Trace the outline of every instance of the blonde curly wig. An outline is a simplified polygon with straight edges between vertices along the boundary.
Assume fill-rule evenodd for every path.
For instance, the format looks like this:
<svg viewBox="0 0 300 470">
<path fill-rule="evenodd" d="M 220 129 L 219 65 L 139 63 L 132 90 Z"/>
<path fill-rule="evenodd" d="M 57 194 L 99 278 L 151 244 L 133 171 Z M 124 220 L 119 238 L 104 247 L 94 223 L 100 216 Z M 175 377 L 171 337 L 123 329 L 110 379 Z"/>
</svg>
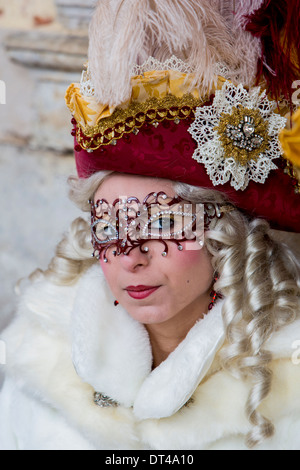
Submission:
<svg viewBox="0 0 300 470">
<path fill-rule="evenodd" d="M 224 214 L 222 218 L 211 223 L 210 230 L 206 232 L 206 247 L 211 255 L 212 265 L 220 277 L 213 288 L 224 295 L 223 317 L 227 335 L 226 343 L 222 351 L 222 366 L 239 378 L 252 381 L 252 387 L 246 405 L 246 412 L 252 427 L 247 440 L 247 446 L 253 447 L 274 434 L 274 428 L 271 422 L 259 413 L 258 407 L 270 392 L 272 383 L 272 375 L 269 365 L 272 358 L 269 352 L 264 349 L 264 345 L 271 334 L 294 320 L 299 309 L 300 265 L 289 247 L 276 239 L 267 222 L 259 219 L 250 220 L 238 210 Z M 74 283 L 96 261 L 92 256 L 90 226 L 89 222 L 79 217 L 72 224 L 69 232 L 58 245 L 56 253 L 44 275 L 52 281 L 61 285 Z M 93 198 L 95 193 L 109 172 L 100 172 L 84 180 L 73 177 L 69 178 L 70 190 L 70 197 L 85 213 L 90 211 L 89 199 Z M 178 196 L 195 203 L 223 203 L 226 199 L 220 192 L 196 187 L 181 183 L 174 183 L 174 189 Z"/>
</svg>

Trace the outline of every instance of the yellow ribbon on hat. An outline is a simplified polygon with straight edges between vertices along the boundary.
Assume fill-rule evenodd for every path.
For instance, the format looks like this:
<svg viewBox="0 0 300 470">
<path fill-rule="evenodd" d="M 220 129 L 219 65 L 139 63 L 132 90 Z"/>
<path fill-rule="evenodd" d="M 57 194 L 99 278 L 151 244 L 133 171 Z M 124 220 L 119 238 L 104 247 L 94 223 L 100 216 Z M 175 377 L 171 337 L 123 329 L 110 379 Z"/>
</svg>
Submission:
<svg viewBox="0 0 300 470">
<path fill-rule="evenodd" d="M 300 168 L 300 108 L 292 117 L 293 126 L 289 129 L 283 129 L 280 134 L 279 137 L 285 157 L 294 165 Z"/>
<path fill-rule="evenodd" d="M 142 75 L 135 76 L 131 78 L 132 88 L 131 98 L 118 106 L 118 110 L 124 110 L 136 105 L 139 111 L 139 105 L 148 102 L 150 107 L 152 107 L 151 100 L 157 100 L 158 105 L 169 96 L 176 98 L 174 104 L 184 105 L 184 97 L 188 95 L 199 105 L 207 99 L 207 96 L 200 96 L 199 88 L 191 87 L 193 75 L 171 70 L 166 71 L 152 71 L 146 72 Z M 113 127 L 114 123 L 113 119 L 113 115 L 115 115 L 116 107 L 111 107 L 106 104 L 99 103 L 94 96 L 82 96 L 80 84 L 74 84 L 70 85 L 65 96 L 66 103 L 77 123 L 80 127 L 85 135 L 90 136 L 98 133 L 103 130 L 103 120 L 107 121 L 108 126 Z M 221 76 L 218 79 L 217 89 L 221 87 L 225 80 Z M 116 118 L 117 122 L 119 118 L 117 114 Z M 112 118 L 109 121 L 105 118 Z"/>
</svg>

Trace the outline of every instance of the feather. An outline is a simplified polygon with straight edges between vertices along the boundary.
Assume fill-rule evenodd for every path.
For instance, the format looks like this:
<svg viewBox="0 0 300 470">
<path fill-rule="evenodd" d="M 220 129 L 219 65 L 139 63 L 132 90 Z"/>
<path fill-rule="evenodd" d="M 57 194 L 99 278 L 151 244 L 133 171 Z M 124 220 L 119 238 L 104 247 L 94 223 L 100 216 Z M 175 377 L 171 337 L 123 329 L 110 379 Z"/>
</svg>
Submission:
<svg viewBox="0 0 300 470">
<path fill-rule="evenodd" d="M 232 32 L 235 42 L 236 49 L 240 54 L 240 60 L 239 73 L 236 77 L 236 82 L 240 82 L 245 86 L 250 87 L 254 83 L 257 73 L 257 66 L 259 58 L 261 55 L 261 44 L 260 39 L 255 37 L 245 30 L 245 23 L 246 21 L 245 16 L 252 13 L 261 6 L 263 0 L 242 0 L 238 1 L 235 1 L 235 10 L 232 28 Z"/>
<path fill-rule="evenodd" d="M 95 89 L 95 95 L 99 102 L 113 106 L 119 104 L 130 96 L 130 86 L 129 73 L 130 65 L 136 57 L 134 55 L 136 48 L 136 44 L 143 48 L 144 37 L 140 20 L 139 10 L 144 0 L 140 0 L 135 6 L 133 0 L 126 1 L 126 6 L 122 0 L 100 0 L 98 4 L 91 22 L 89 34 L 90 35 L 89 50 L 89 67 L 92 79 Z M 130 27 L 134 24 L 134 28 Z"/>
<path fill-rule="evenodd" d="M 131 94 L 130 81 L 132 67 L 137 63 L 141 63 L 152 56 L 162 61 L 174 55 L 185 60 L 195 73 L 194 85 L 201 86 L 204 92 L 209 91 L 215 82 L 215 65 L 221 62 L 226 65 L 230 76 L 244 82 L 250 81 L 255 69 L 257 49 L 251 54 L 253 41 L 242 40 L 240 34 L 240 26 L 233 22 L 233 10 L 223 5 L 233 3 L 217 0 L 138 0 L 99 0 L 90 27 L 89 66 L 97 100 L 103 103 L 115 106 L 129 99 Z M 238 48 L 242 44 L 247 47 Z"/>
<path fill-rule="evenodd" d="M 247 22 L 247 17 L 252 14 L 261 7 L 264 2 L 264 0 L 239 0 L 236 4 L 236 23 L 240 25 L 242 27 L 244 27 Z"/>
</svg>

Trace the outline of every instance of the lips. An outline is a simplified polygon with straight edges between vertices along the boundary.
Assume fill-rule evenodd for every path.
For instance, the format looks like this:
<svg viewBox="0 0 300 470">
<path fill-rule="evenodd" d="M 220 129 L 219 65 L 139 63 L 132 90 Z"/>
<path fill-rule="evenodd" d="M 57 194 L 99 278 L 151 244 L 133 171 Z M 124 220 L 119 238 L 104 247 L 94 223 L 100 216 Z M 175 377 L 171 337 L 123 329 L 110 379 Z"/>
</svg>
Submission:
<svg viewBox="0 0 300 470">
<path fill-rule="evenodd" d="M 146 298 L 152 294 L 157 290 L 158 290 L 160 286 L 148 286 L 140 285 L 138 286 L 129 286 L 124 289 L 128 292 L 129 296 L 135 299 L 142 299 Z"/>
</svg>

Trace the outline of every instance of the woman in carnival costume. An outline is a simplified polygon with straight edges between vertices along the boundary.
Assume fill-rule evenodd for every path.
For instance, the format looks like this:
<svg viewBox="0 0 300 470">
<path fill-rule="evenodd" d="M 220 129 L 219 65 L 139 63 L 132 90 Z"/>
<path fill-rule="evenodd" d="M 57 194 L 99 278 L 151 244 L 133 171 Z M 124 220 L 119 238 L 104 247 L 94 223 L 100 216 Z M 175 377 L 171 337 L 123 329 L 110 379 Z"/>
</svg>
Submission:
<svg viewBox="0 0 300 470">
<path fill-rule="evenodd" d="M 292 101 L 293 85 L 299 76 L 299 1 L 246 0 L 239 2 L 168 0 L 99 0 L 91 23 L 89 62 L 80 84 L 71 84 L 65 98 L 72 115 L 77 176 L 70 178 L 70 197 L 90 216 L 74 220 L 46 271 L 35 273 L 21 298 L 18 313 L 2 336 L 7 346 L 6 380 L 1 395 L 0 447 L 4 449 L 124 449 L 131 450 L 254 449 L 275 450 L 300 448 L 300 367 L 296 349 L 300 339 L 299 298 L 299 262 L 288 244 L 277 240 L 277 230 L 296 234 L 300 228 L 300 196 L 296 169 L 299 135 L 299 113 L 290 118 L 295 107 Z"/>
</svg>

